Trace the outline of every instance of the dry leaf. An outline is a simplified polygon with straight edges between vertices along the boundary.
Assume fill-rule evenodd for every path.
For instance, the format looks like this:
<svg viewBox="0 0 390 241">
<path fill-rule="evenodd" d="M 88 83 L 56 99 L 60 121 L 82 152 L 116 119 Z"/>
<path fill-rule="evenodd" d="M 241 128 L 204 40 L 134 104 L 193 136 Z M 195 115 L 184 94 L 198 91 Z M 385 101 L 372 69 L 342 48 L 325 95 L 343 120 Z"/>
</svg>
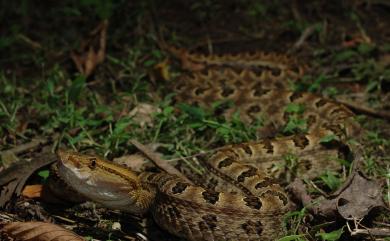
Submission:
<svg viewBox="0 0 390 241">
<path fill-rule="evenodd" d="M 166 47 L 167 50 L 178 59 L 181 61 L 181 67 L 184 69 L 195 72 L 195 71 L 199 71 L 205 69 L 206 67 L 204 64 L 192 62 L 189 57 L 190 55 L 188 51 L 184 49 L 181 49 L 173 47 Z"/>
<path fill-rule="evenodd" d="M 47 180 L 44 185 L 36 184 L 38 185 L 29 185 L 25 186 L 22 192 L 22 196 L 33 199 L 40 199 L 47 203 L 63 204 L 72 203 L 81 203 L 86 201 L 86 199 L 74 190 L 70 188 L 70 187 L 54 174 L 52 173 Z M 56 169 L 56 166 L 50 170 L 53 171 Z"/>
<path fill-rule="evenodd" d="M 85 239 L 79 236 L 73 232 L 66 229 L 58 225 L 42 222 L 13 222 L 6 224 L 2 224 L 0 229 L 1 235 L 1 240 L 30 241 L 85 241 Z"/>
<path fill-rule="evenodd" d="M 43 186 L 39 184 L 35 185 L 29 185 L 25 186 L 22 192 L 22 196 L 29 198 L 37 198 L 41 197 L 43 188 Z"/>
<path fill-rule="evenodd" d="M 140 154 L 135 154 L 131 155 L 126 155 L 113 159 L 113 162 L 118 164 L 123 165 L 137 172 L 142 171 L 144 164 L 145 164 L 149 161 L 148 160 L 144 155 Z"/>
<path fill-rule="evenodd" d="M 148 126 L 152 126 L 153 122 L 153 114 L 161 112 L 161 110 L 157 107 L 153 105 L 145 103 L 139 103 L 136 107 L 131 110 L 128 115 L 133 118 L 133 120 L 137 123 L 142 127 L 146 125 Z"/>
<path fill-rule="evenodd" d="M 15 154 L 14 152 L 10 151 L 2 151 L 0 154 L 0 158 L 3 166 L 6 168 L 7 168 L 13 163 L 15 163 L 19 161 L 19 159 Z"/>
<path fill-rule="evenodd" d="M 321 215 L 329 218 L 333 218 L 339 215 L 348 220 L 359 220 L 363 218 L 374 208 L 382 207 L 389 209 L 383 201 L 382 192 L 382 186 L 379 182 L 367 179 L 359 171 L 355 171 L 348 180 L 336 193 L 338 194 L 331 198 L 325 199 L 322 197 L 316 200 L 312 200 L 310 196 L 308 195 L 303 183 L 300 179 L 296 179 L 293 183 L 288 186 L 290 190 L 296 198 L 302 202 L 312 213 Z"/>
<path fill-rule="evenodd" d="M 165 80 L 165 81 L 170 80 L 171 77 L 169 69 L 169 59 L 165 59 L 165 60 L 155 65 L 153 69 L 154 69 L 154 74 L 155 78 Z"/>
<path fill-rule="evenodd" d="M 21 192 L 25 183 L 32 173 L 38 169 L 53 162 L 57 159 L 56 155 L 50 153 L 44 152 L 39 155 L 33 158 L 32 162 L 24 162 L 20 161 L 14 164 L 0 173 L 0 185 L 1 189 L 0 194 L 0 207 L 3 207 L 11 198 L 13 194 L 19 195 Z"/>
<path fill-rule="evenodd" d="M 346 189 L 342 192 L 338 196 L 336 200 L 337 206 L 338 211 L 343 218 L 348 219 L 360 219 L 364 217 L 368 214 L 371 209 L 378 207 L 386 207 L 383 201 L 382 194 L 382 185 L 375 181 L 365 178 L 360 172 L 356 172 L 353 177 L 351 181 Z"/>
<path fill-rule="evenodd" d="M 97 65 L 103 62 L 105 58 L 108 22 L 109 21 L 105 20 L 97 26 L 89 35 L 89 38 L 82 43 L 81 50 L 77 53 L 73 51 L 71 53 L 71 57 L 80 73 L 87 77 L 92 74 L 95 69 Z"/>
<path fill-rule="evenodd" d="M 360 32 L 352 35 L 350 40 L 345 40 L 342 42 L 342 46 L 346 48 L 355 47 L 359 45 L 360 44 L 365 43 L 369 44 L 373 42 L 372 41 L 369 36 L 367 36 L 364 32 Z"/>
<path fill-rule="evenodd" d="M 137 140 L 133 139 L 129 141 L 132 144 L 140 151 L 149 159 L 159 168 L 171 174 L 176 175 L 182 178 L 189 183 L 193 184 L 192 183 L 185 175 L 178 170 L 166 160 L 162 158 L 160 153 L 156 152 L 152 149 L 140 143 Z"/>
</svg>

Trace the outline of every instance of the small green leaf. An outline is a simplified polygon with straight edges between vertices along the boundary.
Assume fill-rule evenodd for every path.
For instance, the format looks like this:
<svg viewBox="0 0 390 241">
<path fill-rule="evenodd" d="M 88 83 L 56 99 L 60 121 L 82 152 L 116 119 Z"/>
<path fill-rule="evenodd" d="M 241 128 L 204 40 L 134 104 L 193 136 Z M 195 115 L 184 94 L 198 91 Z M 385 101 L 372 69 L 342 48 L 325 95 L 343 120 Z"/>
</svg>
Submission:
<svg viewBox="0 0 390 241">
<path fill-rule="evenodd" d="M 327 135 L 320 139 L 320 143 L 329 143 L 335 140 L 337 141 L 339 140 L 337 136 L 333 134 L 329 134 L 331 135 Z"/>
<path fill-rule="evenodd" d="M 155 65 L 156 61 L 151 59 L 149 60 L 147 60 L 143 63 L 145 67 L 150 67 L 154 65 Z"/>
<path fill-rule="evenodd" d="M 334 172 L 328 171 L 326 173 L 320 176 L 321 180 L 332 190 L 336 190 L 341 184 L 341 182 L 340 178 L 337 177 Z"/>
<path fill-rule="evenodd" d="M 119 120 L 118 120 L 115 125 L 115 128 L 113 132 L 119 134 L 125 131 L 125 130 L 131 123 L 131 119 L 129 118 L 123 118 Z"/>
<path fill-rule="evenodd" d="M 71 86 L 70 86 L 68 94 L 69 96 L 69 100 L 73 102 L 77 101 L 79 97 L 81 92 L 84 88 L 85 86 L 86 80 L 85 76 L 81 75 L 80 75 L 73 81 Z"/>
<path fill-rule="evenodd" d="M 321 84 L 324 83 L 329 80 L 329 77 L 323 74 L 320 75 L 320 76 L 315 79 L 313 83 L 309 86 L 308 91 L 310 92 L 314 92 L 320 89 L 321 88 Z"/>
<path fill-rule="evenodd" d="M 307 130 L 307 123 L 305 120 L 296 118 L 297 117 L 290 117 L 287 124 L 286 125 L 283 130 L 284 133 L 293 133 L 302 131 L 303 132 Z"/>
<path fill-rule="evenodd" d="M 340 91 L 336 88 L 332 86 L 330 87 L 325 88 L 324 92 L 323 90 L 323 95 L 326 96 L 332 97 L 338 94 L 339 92 Z"/>
<path fill-rule="evenodd" d="M 375 46 L 371 44 L 363 43 L 361 43 L 358 47 L 358 52 L 363 55 L 367 55 L 371 53 L 375 48 Z"/>
<path fill-rule="evenodd" d="M 390 43 L 386 43 L 382 45 L 381 48 L 383 52 L 390 52 Z"/>
<path fill-rule="evenodd" d="M 41 170 L 43 171 L 39 171 L 38 174 L 39 176 L 43 178 L 43 180 L 45 180 L 49 177 L 50 173 L 49 170 Z"/>
<path fill-rule="evenodd" d="M 380 88 L 381 83 L 377 81 L 371 81 L 367 84 L 366 88 L 366 92 L 371 92 L 379 88 Z"/>
<path fill-rule="evenodd" d="M 8 47 L 9 46 L 14 43 L 16 38 L 13 36 L 9 36 L 5 37 L 6 36 L 0 38 L 0 49 L 4 49 Z"/>
<path fill-rule="evenodd" d="M 325 233 L 321 232 L 316 234 L 315 236 L 318 237 L 322 237 L 320 238 L 324 241 L 335 241 L 339 240 L 341 236 L 343 233 L 343 229 L 345 227 L 343 227 L 340 229 L 336 230 L 329 233 Z"/>
<path fill-rule="evenodd" d="M 202 108 L 194 106 L 192 106 L 185 104 L 181 104 L 177 107 L 179 107 L 179 109 L 188 114 L 192 118 L 196 120 L 201 120 L 205 119 L 206 115 L 206 113 Z"/>
<path fill-rule="evenodd" d="M 304 240 L 304 235 L 288 235 L 290 236 L 286 236 L 277 240 L 278 241 L 304 241 L 305 239 Z"/>
<path fill-rule="evenodd" d="M 285 112 L 290 113 L 299 113 L 297 114 L 303 113 L 305 109 L 304 106 L 305 105 L 293 103 L 289 103 L 285 108 Z"/>
<path fill-rule="evenodd" d="M 163 110 L 163 112 L 162 112 L 165 117 L 169 117 L 174 111 L 174 107 L 170 106 L 166 106 Z"/>
<path fill-rule="evenodd" d="M 343 62 L 348 60 L 352 58 L 357 56 L 358 55 L 356 51 L 352 50 L 345 50 L 341 52 L 336 54 L 334 58 L 334 61 L 337 63 Z"/>
<path fill-rule="evenodd" d="M 157 58 L 162 58 L 162 56 L 163 56 L 161 51 L 159 50 L 153 50 L 152 53 L 153 56 Z"/>
</svg>

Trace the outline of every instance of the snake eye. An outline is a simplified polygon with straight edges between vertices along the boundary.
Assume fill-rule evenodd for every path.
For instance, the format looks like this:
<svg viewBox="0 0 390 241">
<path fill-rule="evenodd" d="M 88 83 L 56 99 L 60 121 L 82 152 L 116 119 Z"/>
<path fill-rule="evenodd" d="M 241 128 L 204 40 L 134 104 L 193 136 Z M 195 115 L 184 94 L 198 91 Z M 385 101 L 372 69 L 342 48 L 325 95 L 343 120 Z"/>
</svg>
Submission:
<svg viewBox="0 0 390 241">
<path fill-rule="evenodd" d="M 96 158 L 91 158 L 90 161 L 90 168 L 94 169 L 96 166 Z"/>
</svg>

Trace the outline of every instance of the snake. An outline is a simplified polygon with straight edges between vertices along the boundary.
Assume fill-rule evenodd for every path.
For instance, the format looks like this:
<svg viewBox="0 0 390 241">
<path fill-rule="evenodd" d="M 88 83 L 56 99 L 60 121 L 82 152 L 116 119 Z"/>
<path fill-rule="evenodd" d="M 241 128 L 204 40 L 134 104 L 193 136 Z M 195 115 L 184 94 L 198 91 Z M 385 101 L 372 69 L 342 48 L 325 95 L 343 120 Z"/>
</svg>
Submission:
<svg viewBox="0 0 390 241">
<path fill-rule="evenodd" d="M 285 234 L 283 223 L 284 215 L 293 208 L 293 204 L 280 182 L 280 177 L 286 174 L 286 169 L 293 170 L 293 174 L 302 178 L 313 178 L 328 170 L 339 170 L 341 164 L 337 161 L 346 157 L 347 153 L 344 143 L 360 135 L 362 129 L 355 120 L 353 112 L 346 107 L 331 100 L 309 93 L 296 92 L 288 90 L 289 82 L 298 80 L 307 68 L 292 58 L 272 53 L 247 53 L 218 55 L 193 53 L 175 50 L 174 52 L 187 72 L 170 85 L 176 94 L 175 100 L 208 108 L 216 101 L 228 101 L 234 104 L 223 109 L 220 114 L 230 119 L 237 112 L 242 121 L 249 124 L 261 119 L 263 127 L 258 130 L 262 138 L 256 141 L 227 145 L 209 154 L 202 155 L 198 161 L 204 168 L 202 174 L 194 173 L 177 164 L 193 183 L 187 181 L 175 175 L 165 173 L 144 172 L 138 173 L 98 157 L 65 151 L 59 152 L 58 174 L 71 187 L 86 197 L 107 207 L 135 214 L 151 213 L 154 220 L 160 227 L 174 235 L 187 240 L 228 241 L 276 240 Z M 279 133 L 292 118 L 305 120 L 305 132 L 274 136 L 275 133 Z M 288 111 L 288 106 L 301 107 L 301 111 Z M 291 165 L 284 165 L 288 159 Z"/>
</svg>

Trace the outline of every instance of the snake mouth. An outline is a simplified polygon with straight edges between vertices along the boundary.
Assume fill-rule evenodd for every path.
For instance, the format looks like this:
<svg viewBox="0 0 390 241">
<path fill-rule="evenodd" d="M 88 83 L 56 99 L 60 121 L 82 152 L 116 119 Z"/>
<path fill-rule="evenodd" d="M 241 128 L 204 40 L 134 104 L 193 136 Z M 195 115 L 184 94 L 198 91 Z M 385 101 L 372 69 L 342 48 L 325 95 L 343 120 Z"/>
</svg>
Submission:
<svg viewBox="0 0 390 241">
<path fill-rule="evenodd" d="M 106 207 L 120 210 L 139 215 L 145 213 L 151 204 L 154 194 L 139 185 L 135 185 L 135 181 L 120 172 L 126 169 L 115 166 L 110 166 L 110 164 L 102 164 L 100 158 L 64 151 L 58 151 L 59 160 L 57 163 L 59 177 L 65 181 L 70 187 L 90 200 L 101 204 Z"/>
</svg>

